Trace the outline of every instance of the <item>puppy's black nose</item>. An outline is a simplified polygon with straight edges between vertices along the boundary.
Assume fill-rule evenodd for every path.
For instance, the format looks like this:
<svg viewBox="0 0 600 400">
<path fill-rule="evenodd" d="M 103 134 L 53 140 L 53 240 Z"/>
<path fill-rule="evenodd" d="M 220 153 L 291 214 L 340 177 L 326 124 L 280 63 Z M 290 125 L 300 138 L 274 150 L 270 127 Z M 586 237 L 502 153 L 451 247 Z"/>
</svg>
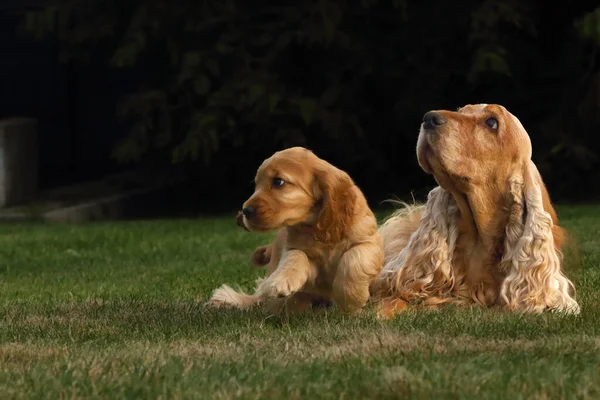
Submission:
<svg viewBox="0 0 600 400">
<path fill-rule="evenodd" d="M 434 129 L 446 123 L 446 121 L 440 113 L 434 111 L 430 111 L 423 115 L 423 127 L 426 129 Z"/>
<path fill-rule="evenodd" d="M 254 216 L 256 212 L 256 208 L 254 207 L 244 207 L 242 210 L 243 215 L 247 218 L 249 219 L 253 217 Z"/>
</svg>

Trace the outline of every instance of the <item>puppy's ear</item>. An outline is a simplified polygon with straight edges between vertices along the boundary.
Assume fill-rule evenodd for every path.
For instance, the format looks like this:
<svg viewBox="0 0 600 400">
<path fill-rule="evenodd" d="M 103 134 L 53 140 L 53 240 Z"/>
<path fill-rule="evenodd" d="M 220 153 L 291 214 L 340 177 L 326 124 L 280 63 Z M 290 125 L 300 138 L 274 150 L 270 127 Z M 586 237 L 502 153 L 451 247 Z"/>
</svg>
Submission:
<svg viewBox="0 0 600 400">
<path fill-rule="evenodd" d="M 318 170 L 315 173 L 314 193 L 321 203 L 321 211 L 315 227 L 315 239 L 321 242 L 328 243 L 336 243 L 342 240 L 345 234 L 351 226 L 354 215 L 355 205 L 357 198 L 354 188 L 354 183 L 348 174 L 340 170 L 331 167 Z"/>
<path fill-rule="evenodd" d="M 541 177 L 534 163 L 530 160 L 525 166 L 521 176 L 513 177 L 509 183 L 512 202 L 510 215 L 506 230 L 505 249 L 501 267 L 507 274 L 501 288 L 501 298 L 508 308 L 540 313 L 546 309 L 553 309 L 573 313 L 579 313 L 579 307 L 572 295 L 573 285 L 563 272 L 562 263 L 562 254 L 558 246 L 562 241 L 562 230 L 556 225 L 557 219 Z"/>
</svg>

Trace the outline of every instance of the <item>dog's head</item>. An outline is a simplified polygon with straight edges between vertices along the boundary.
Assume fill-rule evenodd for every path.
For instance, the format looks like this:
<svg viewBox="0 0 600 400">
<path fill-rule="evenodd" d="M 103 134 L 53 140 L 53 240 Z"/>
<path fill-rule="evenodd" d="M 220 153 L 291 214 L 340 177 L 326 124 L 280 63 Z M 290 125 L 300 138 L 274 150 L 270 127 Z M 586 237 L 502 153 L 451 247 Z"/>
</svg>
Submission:
<svg viewBox="0 0 600 400">
<path fill-rule="evenodd" d="M 268 231 L 288 226 L 302 226 L 311 229 L 316 239 L 327 242 L 340 240 L 353 217 L 355 200 L 354 183 L 347 174 L 318 157 L 311 151 L 301 147 L 293 147 L 276 153 L 261 164 L 255 178 L 255 192 L 243 205 L 241 217 L 238 217 L 238 223 L 251 231 Z"/>
<path fill-rule="evenodd" d="M 525 164 L 530 160 L 532 151 L 531 143 L 527 133 L 517 118 L 500 105 L 477 104 L 464 106 L 456 112 L 445 110 L 428 111 L 424 116 L 417 147 L 418 162 L 426 172 L 433 174 L 443 187 L 450 180 L 459 191 L 466 192 L 470 186 L 483 186 L 499 180 L 503 183 L 515 172 L 521 173 Z"/>
</svg>

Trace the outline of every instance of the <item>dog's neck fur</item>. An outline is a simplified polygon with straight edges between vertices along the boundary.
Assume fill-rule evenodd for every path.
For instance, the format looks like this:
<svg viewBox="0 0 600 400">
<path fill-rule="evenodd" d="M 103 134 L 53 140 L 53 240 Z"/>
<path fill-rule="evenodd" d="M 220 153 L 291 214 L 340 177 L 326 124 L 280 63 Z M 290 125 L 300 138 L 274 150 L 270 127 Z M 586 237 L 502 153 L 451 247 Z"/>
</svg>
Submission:
<svg viewBox="0 0 600 400">
<path fill-rule="evenodd" d="M 467 287 L 481 288 L 475 292 L 464 295 L 476 298 L 481 302 L 490 305 L 496 303 L 499 293 L 499 285 L 502 279 L 502 272 L 497 269 L 502 257 L 503 245 L 505 237 L 505 227 L 508 219 L 507 194 L 501 189 L 501 185 L 490 183 L 484 187 L 472 186 L 465 190 L 462 186 L 460 191 L 456 185 L 451 179 L 440 179 L 444 184 L 443 188 L 450 193 L 456 201 L 460 211 L 460 215 L 458 223 L 459 235 L 456 248 L 453 257 L 458 273 L 466 278 Z M 486 266 L 482 267 L 483 262 Z"/>
<path fill-rule="evenodd" d="M 436 179 L 441 186 L 451 194 L 456 201 L 460 211 L 459 228 L 461 236 L 466 236 L 469 240 L 486 253 L 490 254 L 495 253 L 498 243 L 505 235 L 504 229 L 509 215 L 509 201 L 507 181 L 500 178 L 479 184 L 467 186 L 462 182 L 445 174 L 441 176 L 436 175 Z"/>
</svg>

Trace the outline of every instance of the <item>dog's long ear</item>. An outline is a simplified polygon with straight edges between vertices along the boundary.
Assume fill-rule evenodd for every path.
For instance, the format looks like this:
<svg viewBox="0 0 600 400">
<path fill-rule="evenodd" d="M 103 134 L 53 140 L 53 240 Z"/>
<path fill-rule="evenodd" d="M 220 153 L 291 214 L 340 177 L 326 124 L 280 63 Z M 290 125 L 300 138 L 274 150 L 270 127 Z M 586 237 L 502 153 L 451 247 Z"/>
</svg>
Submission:
<svg viewBox="0 0 600 400">
<path fill-rule="evenodd" d="M 452 290 L 458 287 L 460 279 L 452 267 L 452 259 L 458 234 L 458 219 L 459 209 L 451 194 L 439 186 L 430 191 L 425 208 L 422 212 L 419 226 L 412 234 L 407 244 L 399 253 L 390 256 L 386 255 L 386 263 L 375 284 L 374 297 L 379 299 L 390 295 L 409 301 L 430 298 L 435 301 L 447 296 Z M 391 220 L 385 224 L 398 225 L 403 220 Z"/>
<path fill-rule="evenodd" d="M 576 238 L 563 228 L 559 224 L 558 216 L 553 207 L 546 186 L 542 183 L 541 184 L 543 204 L 544 210 L 550 214 L 553 224 L 552 232 L 555 246 L 563 255 L 563 259 L 562 270 L 568 275 L 575 276 L 581 272 L 580 256 L 577 243 Z"/>
<path fill-rule="evenodd" d="M 322 167 L 315 171 L 314 191 L 321 204 L 321 210 L 316 224 L 314 236 L 316 240 L 326 243 L 336 243 L 342 240 L 352 223 L 354 215 L 357 196 L 354 189 L 354 183 L 348 174 L 336 168 L 330 167 Z"/>
<path fill-rule="evenodd" d="M 569 279 L 564 275 L 562 267 L 562 254 L 558 246 L 562 243 L 562 230 L 557 226 L 558 221 L 541 177 L 533 161 L 527 161 L 521 175 L 511 178 L 509 183 L 511 200 L 512 200 L 509 221 L 507 225 L 503 259 L 500 266 L 507 274 L 502 286 L 500 295 L 507 308 L 531 312 L 540 312 L 549 309 L 578 314 L 580 308 L 572 296 L 573 286 Z"/>
</svg>

